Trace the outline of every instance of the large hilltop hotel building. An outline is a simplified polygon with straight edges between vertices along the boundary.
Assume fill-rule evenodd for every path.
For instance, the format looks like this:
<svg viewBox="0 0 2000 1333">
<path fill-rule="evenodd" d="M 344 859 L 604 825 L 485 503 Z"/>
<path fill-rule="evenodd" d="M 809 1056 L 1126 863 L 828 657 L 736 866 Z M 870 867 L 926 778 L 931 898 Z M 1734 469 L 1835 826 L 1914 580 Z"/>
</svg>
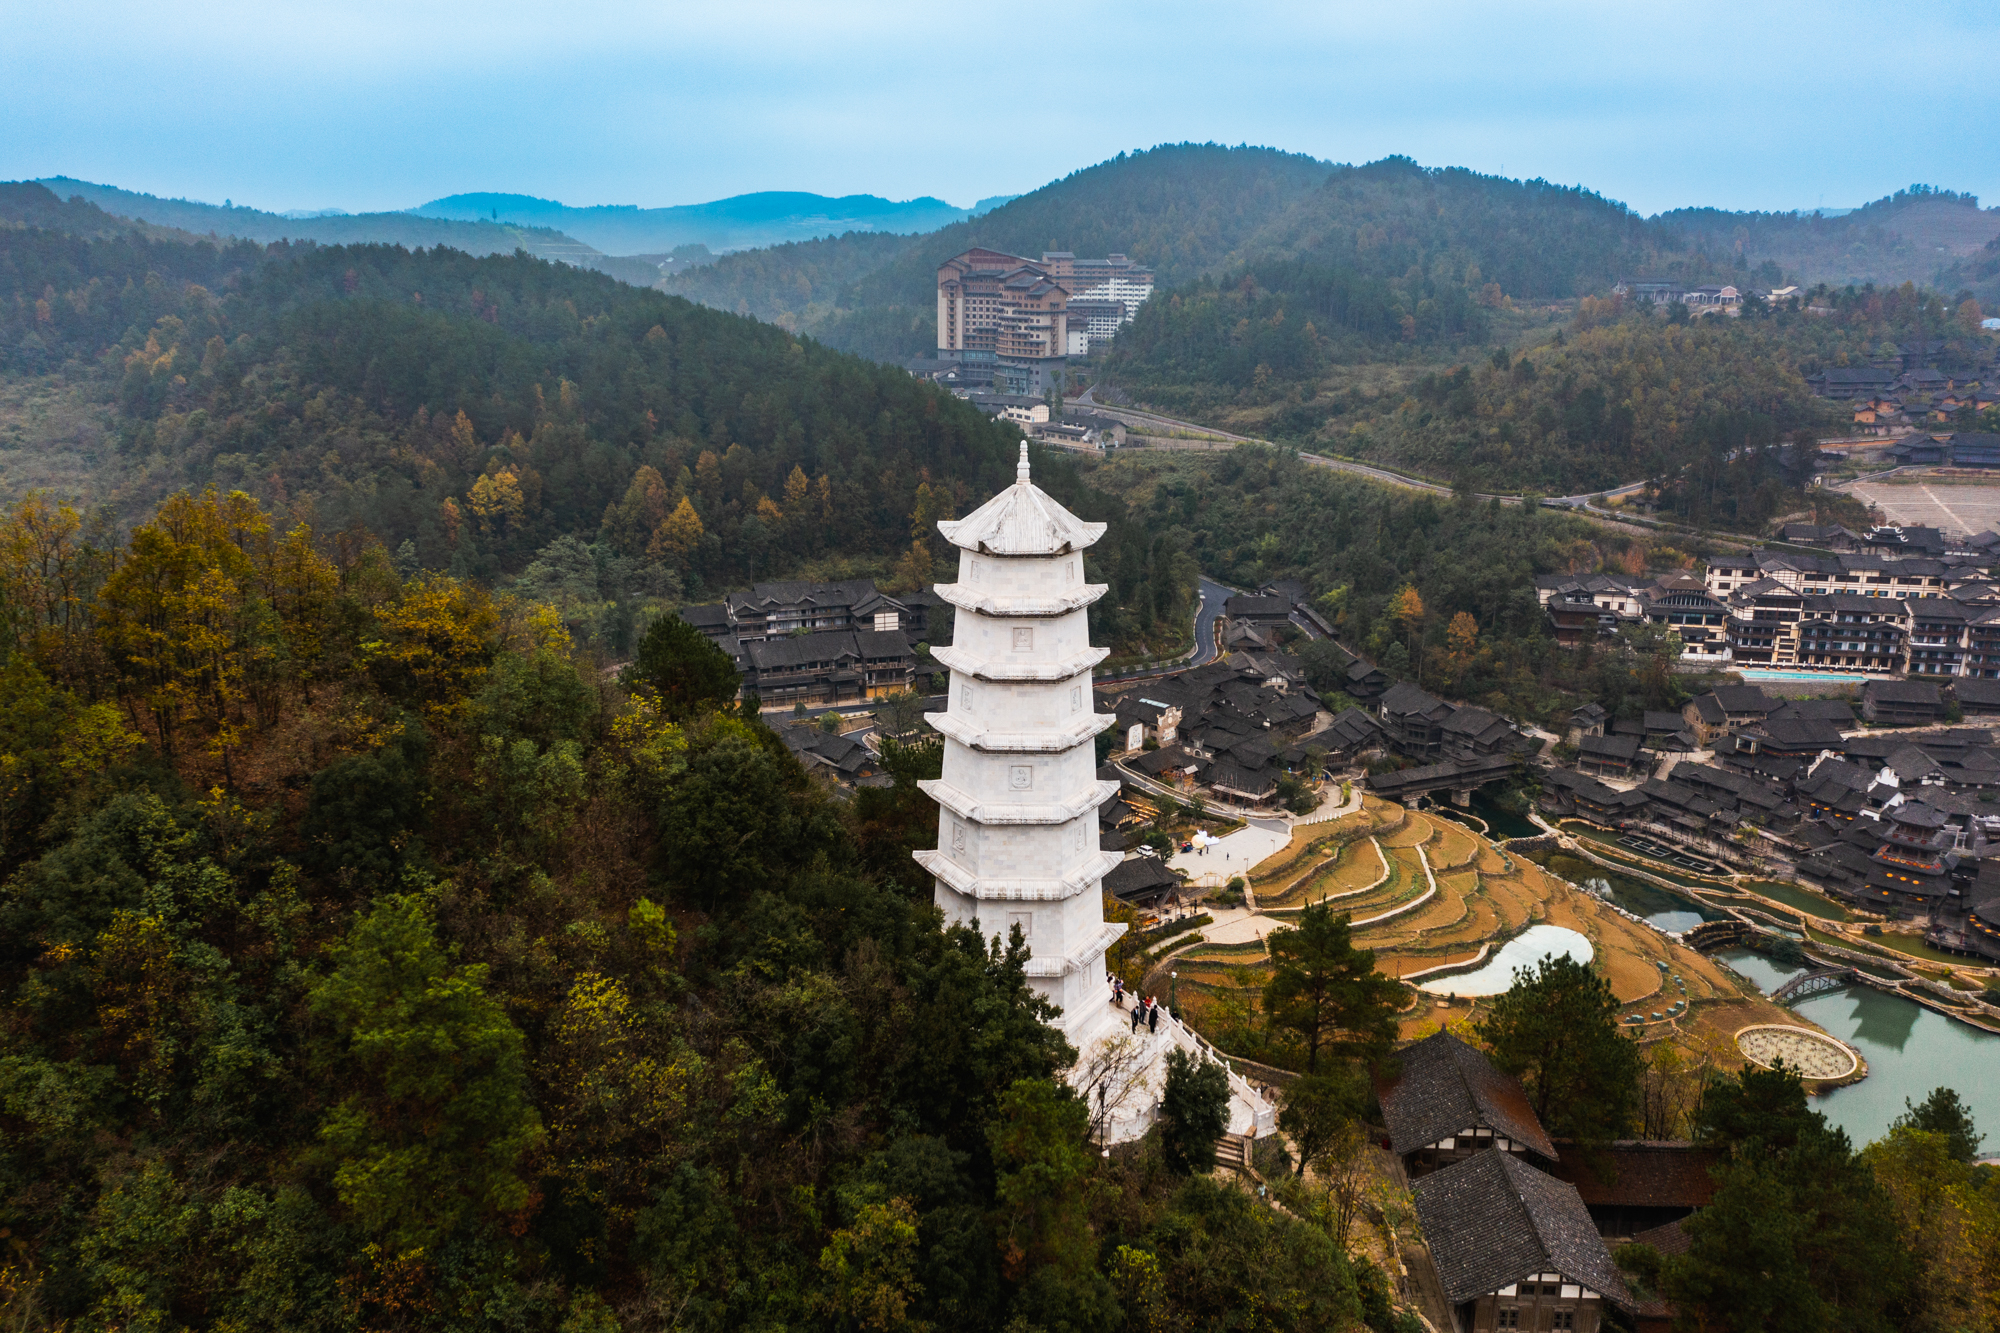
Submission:
<svg viewBox="0 0 2000 1333">
<path fill-rule="evenodd" d="M 971 378 L 1008 393 L 1040 395 L 1057 384 L 1070 356 L 1086 354 L 1092 341 L 1107 338 L 1136 311 L 1152 290 L 1153 273 L 1118 253 L 1102 259 L 1080 259 L 1066 252 L 1045 252 L 1039 261 L 992 250 L 974 248 L 948 260 L 939 267 L 937 282 L 938 360 L 961 362 Z"/>
</svg>

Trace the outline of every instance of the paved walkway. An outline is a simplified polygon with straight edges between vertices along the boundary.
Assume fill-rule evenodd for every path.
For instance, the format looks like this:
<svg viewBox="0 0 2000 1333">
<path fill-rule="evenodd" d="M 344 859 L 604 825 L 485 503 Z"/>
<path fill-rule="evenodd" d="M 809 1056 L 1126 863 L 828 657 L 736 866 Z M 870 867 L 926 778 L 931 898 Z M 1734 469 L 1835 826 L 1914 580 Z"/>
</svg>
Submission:
<svg viewBox="0 0 2000 1333">
<path fill-rule="evenodd" d="M 1200 849 L 1178 853 L 1168 860 L 1169 866 L 1186 874 L 1195 885 L 1224 885 L 1231 876 L 1248 874 L 1249 869 L 1289 845 L 1296 825 L 1322 823 L 1359 810 L 1362 804 L 1360 782 L 1350 783 L 1347 800 L 1330 799 L 1308 816 L 1295 818 L 1281 814 L 1249 816 L 1244 827 Z"/>
</svg>

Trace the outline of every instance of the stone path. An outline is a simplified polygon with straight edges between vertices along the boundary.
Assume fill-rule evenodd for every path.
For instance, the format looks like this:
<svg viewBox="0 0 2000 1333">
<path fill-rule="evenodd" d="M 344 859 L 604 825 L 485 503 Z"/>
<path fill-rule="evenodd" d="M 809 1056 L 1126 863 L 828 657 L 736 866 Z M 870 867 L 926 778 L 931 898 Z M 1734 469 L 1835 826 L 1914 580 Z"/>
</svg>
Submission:
<svg viewBox="0 0 2000 1333">
<path fill-rule="evenodd" d="M 1242 828 L 1210 844 L 1206 849 L 1179 853 L 1168 860 L 1169 866 L 1186 874 L 1196 884 L 1205 884 L 1212 875 L 1216 886 L 1223 885 L 1231 876 L 1247 876 L 1251 868 L 1290 844 L 1295 825 L 1324 822 L 1360 810 L 1362 802 L 1358 783 L 1351 784 L 1348 799 L 1325 802 L 1309 816 L 1294 820 L 1285 816 L 1252 815 Z"/>
</svg>

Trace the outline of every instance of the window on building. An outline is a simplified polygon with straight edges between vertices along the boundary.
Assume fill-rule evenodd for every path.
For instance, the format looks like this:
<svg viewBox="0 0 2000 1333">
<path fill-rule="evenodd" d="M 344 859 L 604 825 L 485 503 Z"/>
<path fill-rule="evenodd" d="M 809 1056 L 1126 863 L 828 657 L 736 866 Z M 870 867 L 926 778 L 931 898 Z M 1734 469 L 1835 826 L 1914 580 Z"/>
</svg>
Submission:
<svg viewBox="0 0 2000 1333">
<path fill-rule="evenodd" d="M 1571 1330 L 1575 1329 L 1574 1312 L 1570 1311 L 1555 1311 L 1552 1316 L 1551 1329 L 1556 1330 Z"/>
<path fill-rule="evenodd" d="M 1500 1329 L 1517 1329 L 1521 1328 L 1520 1319 L 1520 1310 L 1516 1307 L 1502 1307 L 1496 1311 L 1496 1317 L 1495 1328 Z"/>
</svg>

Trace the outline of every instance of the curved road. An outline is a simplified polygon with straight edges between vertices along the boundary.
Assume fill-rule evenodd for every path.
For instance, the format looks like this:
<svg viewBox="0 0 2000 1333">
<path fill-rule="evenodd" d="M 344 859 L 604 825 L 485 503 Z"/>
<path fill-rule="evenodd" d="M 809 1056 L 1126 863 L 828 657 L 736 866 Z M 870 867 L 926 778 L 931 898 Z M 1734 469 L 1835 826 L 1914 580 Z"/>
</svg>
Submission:
<svg viewBox="0 0 2000 1333">
<path fill-rule="evenodd" d="M 1201 574 L 1199 581 L 1200 600 L 1195 620 L 1195 653 L 1185 664 L 1186 668 L 1198 667 L 1215 660 L 1219 652 L 1216 641 L 1215 626 L 1226 601 L 1235 591 Z"/>
<path fill-rule="evenodd" d="M 1123 422 L 1130 427 L 1154 427 L 1189 432 L 1231 445 L 1269 442 L 1139 409 L 1101 404 L 1093 398 L 1096 385 L 1092 385 L 1074 400 L 1076 405 Z M 1453 487 L 1363 463 L 1302 451 L 1299 457 L 1308 464 L 1361 476 L 1394 486 L 1447 496 L 1454 494 Z M 1596 507 L 1593 501 L 1599 497 L 1614 498 L 1640 491 L 1647 483 L 1644 479 L 1610 489 L 1563 497 L 1544 497 L 1543 505 L 1575 510 L 1614 522 L 1631 522 L 1630 517 Z M 1473 498 L 1481 500 L 1498 500 L 1504 505 L 1522 504 L 1522 495 L 1475 492 Z"/>
</svg>

